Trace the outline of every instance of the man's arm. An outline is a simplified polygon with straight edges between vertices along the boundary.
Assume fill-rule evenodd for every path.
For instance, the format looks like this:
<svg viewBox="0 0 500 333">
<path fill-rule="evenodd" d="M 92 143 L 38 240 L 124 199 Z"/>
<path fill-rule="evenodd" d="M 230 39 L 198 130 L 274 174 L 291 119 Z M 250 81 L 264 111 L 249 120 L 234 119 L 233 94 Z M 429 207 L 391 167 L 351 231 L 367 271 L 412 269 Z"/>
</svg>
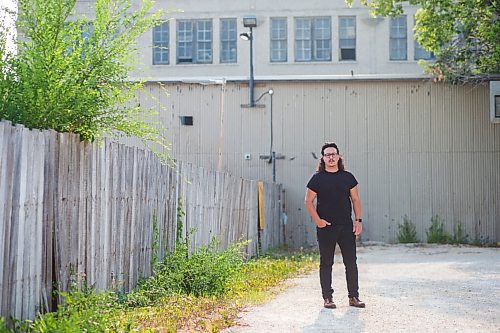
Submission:
<svg viewBox="0 0 500 333">
<path fill-rule="evenodd" d="M 305 205 L 308 212 L 311 217 L 315 223 L 319 228 L 322 228 L 326 226 L 332 224 L 325 220 L 321 219 L 318 214 L 314 205 L 314 200 L 316 199 L 317 193 L 313 191 L 308 188 L 306 192 L 305 201 Z"/>
<path fill-rule="evenodd" d="M 358 188 L 356 184 L 350 191 L 350 197 L 352 202 L 355 218 L 356 219 L 361 219 L 362 214 L 361 207 L 361 202 L 359 197 Z M 358 221 L 355 221 L 353 225 L 353 231 L 357 237 L 358 236 L 362 233 L 362 223 Z"/>
</svg>

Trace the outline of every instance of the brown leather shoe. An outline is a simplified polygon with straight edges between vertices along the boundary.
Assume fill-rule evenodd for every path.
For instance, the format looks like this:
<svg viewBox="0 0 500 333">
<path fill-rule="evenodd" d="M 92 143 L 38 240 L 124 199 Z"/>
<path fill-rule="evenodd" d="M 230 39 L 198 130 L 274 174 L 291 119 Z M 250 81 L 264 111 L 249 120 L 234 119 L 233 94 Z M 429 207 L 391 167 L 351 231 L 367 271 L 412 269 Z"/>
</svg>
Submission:
<svg viewBox="0 0 500 333">
<path fill-rule="evenodd" d="M 336 306 L 332 299 L 333 298 L 328 298 L 324 300 L 324 306 L 325 308 L 334 309 L 336 308 Z"/>
<path fill-rule="evenodd" d="M 349 306 L 352 306 L 360 308 L 365 308 L 365 303 L 364 303 L 357 297 L 350 297 L 349 300 Z"/>
</svg>

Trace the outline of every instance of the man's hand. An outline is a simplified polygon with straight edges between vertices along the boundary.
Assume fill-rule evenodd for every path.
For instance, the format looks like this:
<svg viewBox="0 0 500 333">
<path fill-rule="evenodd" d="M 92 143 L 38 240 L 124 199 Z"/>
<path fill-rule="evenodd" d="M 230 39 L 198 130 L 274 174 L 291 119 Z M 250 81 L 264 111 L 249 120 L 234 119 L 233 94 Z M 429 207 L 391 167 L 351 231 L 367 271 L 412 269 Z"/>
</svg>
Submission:
<svg viewBox="0 0 500 333">
<path fill-rule="evenodd" d="M 353 232 L 357 238 L 362 232 L 362 223 L 358 221 L 354 221 L 353 228 Z"/>
<path fill-rule="evenodd" d="M 330 225 L 332 224 L 323 219 L 320 219 L 318 223 L 317 221 L 317 224 L 318 228 L 323 228 L 329 225 Z"/>
</svg>

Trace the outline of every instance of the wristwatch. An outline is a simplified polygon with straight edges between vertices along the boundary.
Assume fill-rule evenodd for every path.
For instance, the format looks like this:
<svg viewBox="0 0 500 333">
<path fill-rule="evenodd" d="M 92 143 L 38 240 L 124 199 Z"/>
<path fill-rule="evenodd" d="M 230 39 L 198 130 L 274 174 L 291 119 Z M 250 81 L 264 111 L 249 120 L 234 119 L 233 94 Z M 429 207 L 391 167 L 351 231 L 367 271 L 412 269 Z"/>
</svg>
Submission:
<svg viewBox="0 0 500 333">
<path fill-rule="evenodd" d="M 362 221 L 362 219 L 360 218 L 354 220 L 357 221 L 361 223 Z"/>
</svg>

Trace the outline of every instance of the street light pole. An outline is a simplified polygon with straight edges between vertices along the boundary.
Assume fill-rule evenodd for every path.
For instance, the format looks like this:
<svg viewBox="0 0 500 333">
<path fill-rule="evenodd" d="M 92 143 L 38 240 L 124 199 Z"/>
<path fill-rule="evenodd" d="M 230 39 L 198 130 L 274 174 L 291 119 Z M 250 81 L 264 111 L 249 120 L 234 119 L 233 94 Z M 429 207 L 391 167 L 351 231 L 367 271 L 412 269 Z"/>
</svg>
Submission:
<svg viewBox="0 0 500 333">
<path fill-rule="evenodd" d="M 250 69 L 249 90 L 249 104 L 250 108 L 255 106 L 254 95 L 254 79 L 253 58 L 253 29 L 250 25 L 249 43 L 250 41 Z"/>
<path fill-rule="evenodd" d="M 256 106 L 255 102 L 254 93 L 254 79 L 253 56 L 253 28 L 257 26 L 257 18 L 254 16 L 244 16 L 243 19 L 243 26 L 249 28 L 249 33 L 240 33 L 240 38 L 244 39 L 249 41 L 250 45 L 250 67 L 249 90 L 249 101 L 248 105 L 242 105 L 242 107 L 248 107 L 252 108 Z"/>
</svg>

